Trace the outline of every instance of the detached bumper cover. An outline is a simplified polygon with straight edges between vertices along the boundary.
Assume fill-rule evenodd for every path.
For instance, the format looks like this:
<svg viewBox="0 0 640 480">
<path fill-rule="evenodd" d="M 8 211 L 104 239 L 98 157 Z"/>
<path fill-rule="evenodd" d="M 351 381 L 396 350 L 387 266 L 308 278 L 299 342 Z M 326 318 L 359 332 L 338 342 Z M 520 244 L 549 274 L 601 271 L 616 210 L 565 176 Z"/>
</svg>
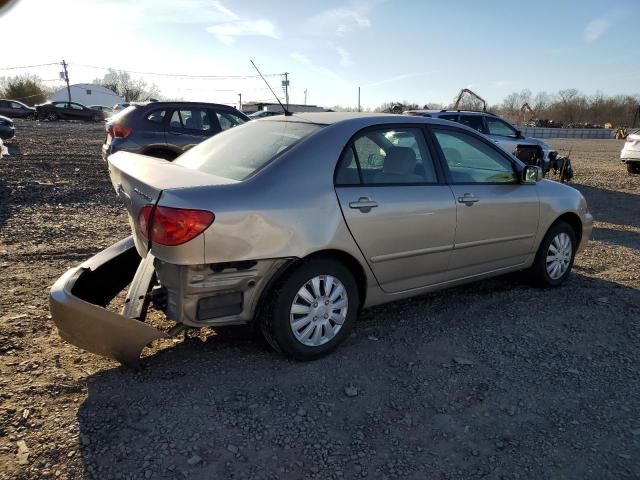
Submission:
<svg viewBox="0 0 640 480">
<path fill-rule="evenodd" d="M 113 245 L 80 265 L 68 271 L 55 282 L 50 293 L 50 312 L 61 337 L 70 343 L 93 353 L 115 359 L 124 364 L 136 366 L 139 362 L 139 354 L 144 347 L 156 339 L 169 336 L 167 334 L 138 320 L 107 310 L 106 305 L 129 284 L 133 285 L 129 292 L 128 299 L 138 299 L 147 293 L 151 279 L 150 274 L 147 281 L 140 281 L 140 275 L 148 275 L 149 268 L 144 268 L 134 246 L 133 239 L 129 237 Z"/>
</svg>

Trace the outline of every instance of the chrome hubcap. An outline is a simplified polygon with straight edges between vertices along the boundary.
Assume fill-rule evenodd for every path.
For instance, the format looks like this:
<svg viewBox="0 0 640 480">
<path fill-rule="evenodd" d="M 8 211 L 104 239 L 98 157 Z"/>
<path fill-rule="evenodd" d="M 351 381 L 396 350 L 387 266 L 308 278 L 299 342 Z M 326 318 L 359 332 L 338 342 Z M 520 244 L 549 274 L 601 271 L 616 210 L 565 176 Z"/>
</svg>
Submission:
<svg viewBox="0 0 640 480">
<path fill-rule="evenodd" d="M 556 280 L 562 277 L 568 270 L 572 255 L 572 244 L 569 235 L 565 233 L 560 233 L 554 237 L 549 247 L 546 259 L 546 271 L 551 279 Z"/>
<path fill-rule="evenodd" d="M 319 275 L 306 282 L 299 290 L 293 300 L 290 312 L 290 325 L 296 339 L 306 346 L 314 347 L 323 345 L 332 340 L 340 330 L 346 318 L 348 307 L 348 299 L 346 290 L 341 282 L 337 278 L 327 275 Z"/>
</svg>

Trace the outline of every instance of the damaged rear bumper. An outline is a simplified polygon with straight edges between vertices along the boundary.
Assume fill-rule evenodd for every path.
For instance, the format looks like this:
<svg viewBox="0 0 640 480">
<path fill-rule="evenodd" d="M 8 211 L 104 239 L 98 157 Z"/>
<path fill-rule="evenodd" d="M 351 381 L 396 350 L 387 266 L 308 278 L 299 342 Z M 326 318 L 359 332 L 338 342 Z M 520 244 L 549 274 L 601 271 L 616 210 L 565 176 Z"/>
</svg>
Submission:
<svg viewBox="0 0 640 480">
<path fill-rule="evenodd" d="M 124 364 L 136 366 L 139 362 L 139 356 L 142 349 L 154 340 L 169 335 L 137 319 L 143 318 L 146 311 L 145 299 L 153 277 L 153 269 L 145 268 L 147 262 L 153 262 L 153 257 L 142 262 L 134 246 L 133 238 L 129 237 L 115 244 L 76 267 L 68 271 L 55 282 L 50 293 L 50 312 L 61 337 L 70 343 L 93 353 L 115 359 Z M 124 308 L 130 317 L 107 310 L 106 305 L 129 284 L 132 284 L 126 302 L 135 302 L 134 309 L 128 305 Z"/>
</svg>

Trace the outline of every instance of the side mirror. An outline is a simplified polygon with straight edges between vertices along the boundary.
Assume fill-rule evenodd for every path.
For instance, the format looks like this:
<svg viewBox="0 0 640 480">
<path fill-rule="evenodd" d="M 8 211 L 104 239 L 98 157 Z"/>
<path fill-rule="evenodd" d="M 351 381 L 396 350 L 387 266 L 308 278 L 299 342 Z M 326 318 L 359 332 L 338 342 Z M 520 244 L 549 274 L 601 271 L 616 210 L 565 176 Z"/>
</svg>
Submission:
<svg viewBox="0 0 640 480">
<path fill-rule="evenodd" d="M 522 180 L 524 184 L 534 184 L 539 181 L 543 180 L 543 175 L 542 168 L 537 166 L 531 165 L 526 165 L 523 170 L 522 175 Z"/>
<path fill-rule="evenodd" d="M 516 130 L 516 138 L 523 138 L 522 132 L 520 130 Z"/>
</svg>

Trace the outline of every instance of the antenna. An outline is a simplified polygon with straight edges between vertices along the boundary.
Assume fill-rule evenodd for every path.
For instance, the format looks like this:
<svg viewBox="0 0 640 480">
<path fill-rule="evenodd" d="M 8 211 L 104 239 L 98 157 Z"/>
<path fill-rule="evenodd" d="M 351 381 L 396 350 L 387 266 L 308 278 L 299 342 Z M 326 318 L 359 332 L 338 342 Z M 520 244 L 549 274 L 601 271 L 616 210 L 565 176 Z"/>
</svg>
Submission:
<svg viewBox="0 0 640 480">
<path fill-rule="evenodd" d="M 267 86 L 276 99 L 279 104 L 283 110 L 285 116 L 290 116 L 293 114 L 292 113 L 288 111 L 288 110 L 282 103 L 269 84 L 261 73 L 258 68 L 253 61 L 254 60 L 250 60 L 251 63 Z"/>
</svg>

